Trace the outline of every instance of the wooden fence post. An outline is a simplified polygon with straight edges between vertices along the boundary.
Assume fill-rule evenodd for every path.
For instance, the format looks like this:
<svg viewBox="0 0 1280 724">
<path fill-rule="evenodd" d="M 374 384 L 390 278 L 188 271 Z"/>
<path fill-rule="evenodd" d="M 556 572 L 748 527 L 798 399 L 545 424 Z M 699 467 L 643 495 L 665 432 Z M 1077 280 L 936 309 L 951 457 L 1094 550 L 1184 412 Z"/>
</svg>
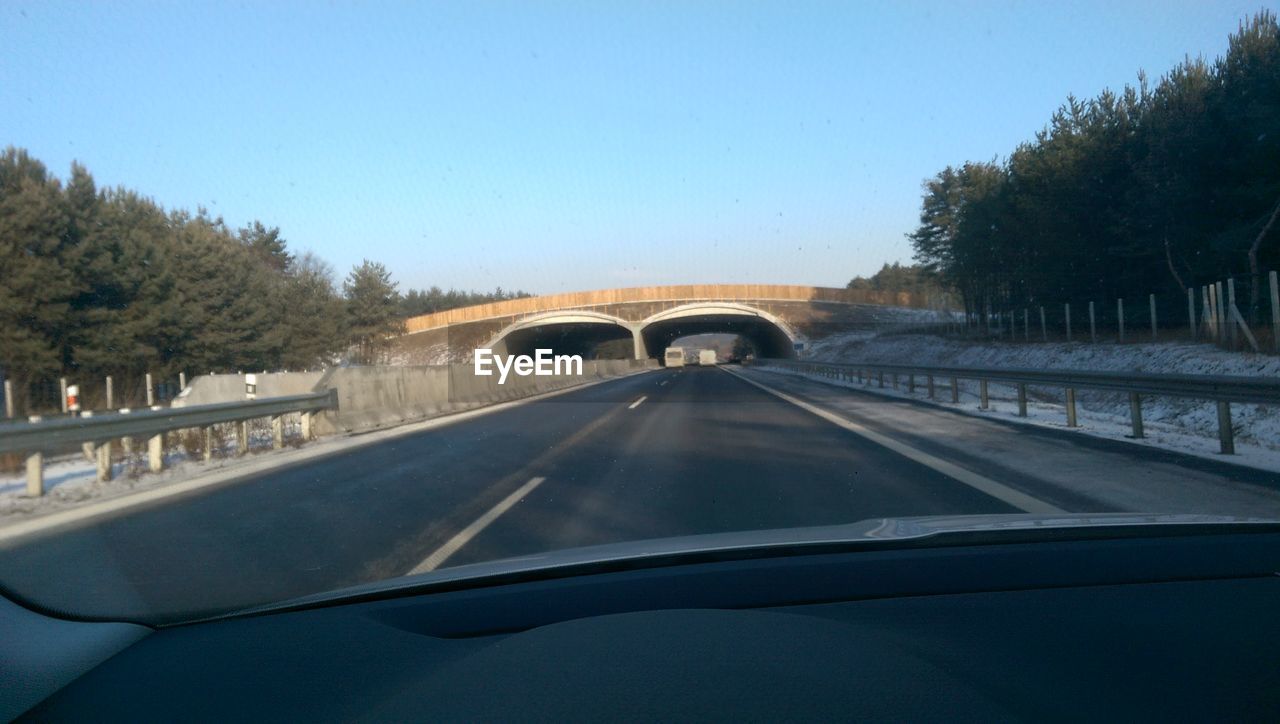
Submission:
<svg viewBox="0 0 1280 724">
<path fill-rule="evenodd" d="M 1197 330 L 1195 310 L 1195 305 L 1194 292 L 1191 288 L 1187 288 L 1187 300 L 1189 319 L 1189 330 L 1193 341 L 1197 339 Z"/>
<path fill-rule="evenodd" d="M 1225 343 L 1227 332 L 1227 311 L 1224 294 L 1223 283 L 1219 281 L 1215 283 L 1216 296 L 1217 302 L 1216 306 L 1219 343 Z"/>
<path fill-rule="evenodd" d="M 1229 339 L 1230 347 L 1233 351 L 1237 348 L 1238 338 L 1237 324 L 1234 318 L 1230 316 L 1235 307 L 1235 287 L 1233 278 L 1228 278 L 1227 283 L 1227 304 L 1226 309 L 1228 316 L 1227 322 L 1229 329 Z"/>
<path fill-rule="evenodd" d="M 1149 304 L 1151 325 L 1152 341 L 1157 341 L 1157 316 L 1156 299 L 1155 294 L 1149 294 Z"/>
<path fill-rule="evenodd" d="M 1272 270 L 1269 274 L 1269 278 L 1272 324 L 1273 340 L 1273 344 L 1276 351 L 1280 353 L 1280 282 L 1278 279 L 1277 271 Z"/>
</svg>

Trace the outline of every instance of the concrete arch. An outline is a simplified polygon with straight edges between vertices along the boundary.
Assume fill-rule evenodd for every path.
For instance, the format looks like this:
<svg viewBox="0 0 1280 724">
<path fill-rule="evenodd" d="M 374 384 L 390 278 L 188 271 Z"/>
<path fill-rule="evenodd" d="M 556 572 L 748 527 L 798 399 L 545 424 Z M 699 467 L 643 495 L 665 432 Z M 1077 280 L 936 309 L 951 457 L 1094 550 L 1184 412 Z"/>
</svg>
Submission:
<svg viewBox="0 0 1280 724">
<path fill-rule="evenodd" d="M 764 310 L 743 303 L 710 301 L 685 304 L 653 314 L 636 325 L 637 357 L 658 356 L 674 339 L 695 334 L 714 333 L 734 333 L 749 338 L 762 355 L 772 357 L 794 357 L 797 344 L 803 342 L 803 337 L 786 321 Z"/>
<path fill-rule="evenodd" d="M 612 340 L 629 340 L 634 347 L 634 324 L 615 316 L 588 310 L 560 310 L 535 314 L 518 320 L 508 325 L 494 335 L 486 346 L 497 354 L 531 354 L 539 346 L 555 349 L 558 353 L 587 355 L 594 346 Z"/>
</svg>

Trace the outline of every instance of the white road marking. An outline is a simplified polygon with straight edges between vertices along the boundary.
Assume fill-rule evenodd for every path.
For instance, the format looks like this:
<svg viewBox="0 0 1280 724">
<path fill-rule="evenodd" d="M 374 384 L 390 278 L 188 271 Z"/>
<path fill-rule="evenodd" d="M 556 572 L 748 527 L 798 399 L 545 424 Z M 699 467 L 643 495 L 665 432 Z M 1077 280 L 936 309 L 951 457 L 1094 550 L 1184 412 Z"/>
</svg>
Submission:
<svg viewBox="0 0 1280 724">
<path fill-rule="evenodd" d="M 642 396 L 631 404 L 628 409 L 634 409 L 637 407 L 647 399 L 647 396 Z"/>
<path fill-rule="evenodd" d="M 1067 511 L 907 444 L 869 429 L 864 426 L 734 372 L 725 371 L 754 386 L 860 436 L 1006 503 L 1029 513 L 1066 513 Z"/>
<path fill-rule="evenodd" d="M 428 572 L 436 569 L 450 557 L 469 542 L 499 517 L 546 480 L 545 477 L 534 477 L 454 536 L 410 571 L 407 575 L 411 575 Z"/>
<path fill-rule="evenodd" d="M 665 380 L 664 378 L 659 384 L 659 386 L 665 386 L 668 382 L 670 380 Z"/>
<path fill-rule="evenodd" d="M 0 525 L 0 541 L 14 540 L 51 529 L 73 524 L 206 488 L 238 483 L 249 477 L 268 472 L 301 461 L 313 462 L 351 450 L 387 440 L 412 435 L 578 391 L 653 371 L 647 368 L 617 377 L 586 382 L 577 385 L 524 398 L 459 412 L 455 412 L 416 422 L 408 422 L 380 430 L 352 435 L 344 433 L 324 438 L 298 449 L 281 451 L 255 458 L 230 458 L 217 463 L 180 482 L 158 483 L 157 487 L 54 513 L 7 525 Z"/>
</svg>

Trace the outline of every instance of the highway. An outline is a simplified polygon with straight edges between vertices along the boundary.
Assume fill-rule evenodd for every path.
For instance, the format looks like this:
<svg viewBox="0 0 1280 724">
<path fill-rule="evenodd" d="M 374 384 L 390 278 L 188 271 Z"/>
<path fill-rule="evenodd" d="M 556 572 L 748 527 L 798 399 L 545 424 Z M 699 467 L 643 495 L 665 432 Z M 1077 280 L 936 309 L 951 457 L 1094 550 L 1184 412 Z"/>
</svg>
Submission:
<svg viewBox="0 0 1280 724">
<path fill-rule="evenodd" d="M 1167 464 L 1197 494 L 1263 514 L 1280 512 L 1280 497 L 1265 474 L 1203 461 L 1167 460 L 1167 453 L 1064 433 L 1020 428 L 778 375 L 688 367 L 640 374 L 265 473 L 238 482 L 11 543 L 0 549 L 0 576 L 12 595 L 38 605 L 44 600 L 78 601 L 78 613 L 109 612 L 144 619 L 178 618 L 265 603 L 414 572 L 563 548 L 677 535 L 845 523 L 876 517 L 1019 512 L 1147 510 L 1063 481 L 1053 457 L 1100 460 L 1120 488 L 1151 490 L 1151 471 Z M 1001 463 L 1003 444 L 1019 451 L 1024 466 Z M 786 400 L 747 381 L 755 379 L 792 397 Z"/>
</svg>

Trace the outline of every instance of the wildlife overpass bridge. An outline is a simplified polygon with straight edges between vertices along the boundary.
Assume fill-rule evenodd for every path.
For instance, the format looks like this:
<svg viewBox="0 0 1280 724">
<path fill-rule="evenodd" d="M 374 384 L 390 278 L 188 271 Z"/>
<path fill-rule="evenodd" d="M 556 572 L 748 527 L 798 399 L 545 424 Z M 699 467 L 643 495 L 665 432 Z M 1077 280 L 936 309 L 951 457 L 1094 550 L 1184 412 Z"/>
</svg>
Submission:
<svg viewBox="0 0 1280 724">
<path fill-rule="evenodd" d="M 392 361 L 402 364 L 428 364 L 469 360 L 475 348 L 486 347 L 500 354 L 531 354 L 535 348 L 550 348 L 561 354 L 581 354 L 585 357 L 659 357 L 672 341 L 694 334 L 726 333 L 744 336 L 765 357 L 792 357 L 809 342 L 839 331 L 869 328 L 902 321 L 927 302 L 908 293 L 782 285 L 727 284 L 642 287 L 567 293 L 494 302 L 414 317 L 406 320 L 406 333 L 393 343 Z"/>
</svg>

